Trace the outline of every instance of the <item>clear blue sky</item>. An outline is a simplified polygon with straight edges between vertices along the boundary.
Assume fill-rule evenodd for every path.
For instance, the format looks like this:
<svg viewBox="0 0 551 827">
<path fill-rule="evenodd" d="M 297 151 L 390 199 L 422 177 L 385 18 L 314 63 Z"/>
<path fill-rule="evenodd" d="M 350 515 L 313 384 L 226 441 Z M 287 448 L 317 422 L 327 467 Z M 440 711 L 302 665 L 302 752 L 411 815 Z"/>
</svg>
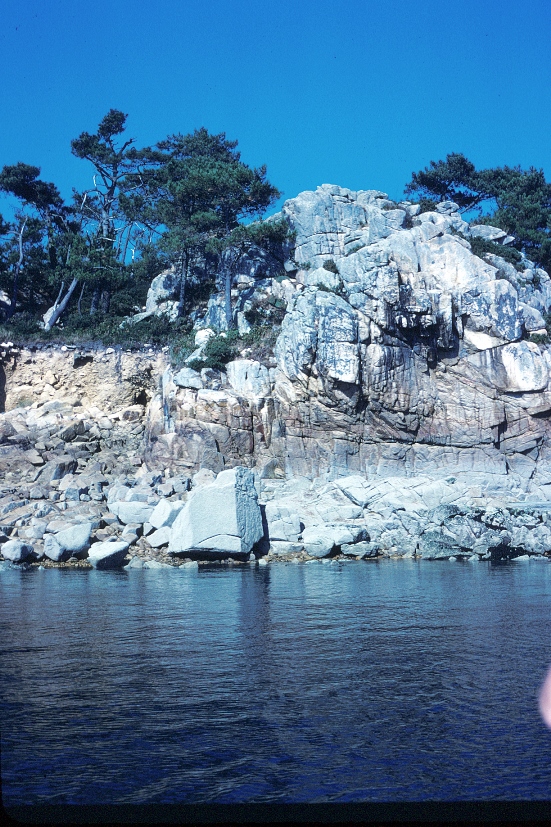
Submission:
<svg viewBox="0 0 551 827">
<path fill-rule="evenodd" d="M 250 165 L 267 164 L 269 180 L 290 197 L 326 182 L 357 189 L 381 189 L 398 199 L 412 173 L 452 151 L 465 153 L 478 167 L 509 165 L 543 168 L 551 181 L 551 3 L 547 0 L 466 0 L 456 3 L 398 0 L 159 0 L 153 3 L 125 0 L 3 0 L 0 10 L 0 66 L 3 125 L 0 134 L 0 166 L 21 161 L 41 166 L 43 179 L 54 181 L 65 196 L 91 182 L 91 168 L 70 155 L 70 140 L 84 130 L 92 132 L 111 106 L 128 113 L 128 133 L 143 147 L 176 132 L 186 133 L 200 126 L 238 140 L 243 160 Z"/>
</svg>

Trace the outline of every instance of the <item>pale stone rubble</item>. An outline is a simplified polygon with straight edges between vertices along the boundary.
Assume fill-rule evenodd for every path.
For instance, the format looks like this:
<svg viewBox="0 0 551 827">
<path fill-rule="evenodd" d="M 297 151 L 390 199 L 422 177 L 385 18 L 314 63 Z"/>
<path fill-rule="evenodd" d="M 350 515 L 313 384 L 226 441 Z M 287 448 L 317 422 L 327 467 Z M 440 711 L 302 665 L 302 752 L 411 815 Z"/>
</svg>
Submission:
<svg viewBox="0 0 551 827">
<path fill-rule="evenodd" d="M 74 441 L 58 446 L 59 456 L 46 461 L 43 447 L 21 450 L 17 481 L 3 486 L 0 502 L 0 554 L 12 564 L 70 565 L 106 568 L 127 565 L 131 568 L 194 565 L 192 558 L 232 557 L 241 560 L 268 555 L 268 559 L 284 559 L 295 556 L 311 560 L 335 554 L 364 560 L 389 553 L 405 557 L 487 559 L 498 556 L 542 555 L 551 549 L 551 504 L 546 496 L 546 484 L 539 489 L 539 501 L 512 490 L 504 468 L 493 468 L 494 474 L 458 466 L 455 475 L 437 479 L 425 474 L 384 476 L 370 479 L 358 474 L 326 479 L 261 477 L 261 473 L 240 466 L 217 473 L 204 468 L 188 476 L 147 470 L 145 465 L 121 467 L 113 452 L 101 449 L 85 458 L 72 448 Z M 39 409 L 16 409 L 2 416 L 3 434 L 21 434 L 23 423 L 31 430 Z M 89 424 L 83 411 L 59 403 L 55 406 L 62 419 L 55 421 L 68 433 L 78 429 L 78 423 Z M 7 436 L 3 436 L 2 457 L 15 457 Z M 32 449 L 42 458 L 31 463 L 26 455 Z M 44 418 L 51 416 L 52 407 L 45 403 Z"/>
<path fill-rule="evenodd" d="M 413 557 L 481 559 L 543 555 L 551 551 L 551 473 L 550 468 L 551 350 L 528 337 L 544 331 L 551 300 L 550 276 L 524 257 L 517 268 L 498 255 L 474 256 L 468 240 L 476 235 L 507 246 L 512 240 L 495 227 L 467 225 L 451 201 L 420 215 L 417 204 L 391 202 L 384 193 L 324 186 L 286 202 L 282 211 L 296 232 L 296 246 L 285 263 L 286 278 L 274 277 L 249 259 L 238 279 L 237 315 L 266 292 L 288 306 L 273 358 L 262 364 L 244 354 L 224 371 L 170 368 L 167 355 L 150 350 L 136 356 L 117 351 L 28 353 L 5 346 L 6 412 L 0 415 L 0 553 L 12 563 L 147 567 L 194 565 L 197 557 L 316 559 L 331 556 L 372 559 L 384 554 Z M 214 296 L 204 317 L 196 319 L 199 352 L 223 317 Z M 147 313 L 170 309 L 170 272 L 153 283 Z"/>
</svg>

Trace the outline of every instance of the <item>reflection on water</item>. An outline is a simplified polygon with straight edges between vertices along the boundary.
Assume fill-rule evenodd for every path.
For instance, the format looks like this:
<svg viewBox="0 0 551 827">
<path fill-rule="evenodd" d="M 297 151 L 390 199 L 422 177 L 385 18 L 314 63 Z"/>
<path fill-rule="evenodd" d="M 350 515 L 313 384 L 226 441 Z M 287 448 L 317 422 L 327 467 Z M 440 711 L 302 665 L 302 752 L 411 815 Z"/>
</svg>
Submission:
<svg viewBox="0 0 551 827">
<path fill-rule="evenodd" d="M 550 735 L 539 718 L 536 696 L 551 656 L 551 565 L 544 563 L 493 565 L 389 561 L 201 569 L 197 572 L 156 570 L 119 572 L 53 570 L 0 572 L 2 747 L 3 802 L 11 804 L 64 803 L 281 802 L 550 799 L 551 794 Z"/>
</svg>

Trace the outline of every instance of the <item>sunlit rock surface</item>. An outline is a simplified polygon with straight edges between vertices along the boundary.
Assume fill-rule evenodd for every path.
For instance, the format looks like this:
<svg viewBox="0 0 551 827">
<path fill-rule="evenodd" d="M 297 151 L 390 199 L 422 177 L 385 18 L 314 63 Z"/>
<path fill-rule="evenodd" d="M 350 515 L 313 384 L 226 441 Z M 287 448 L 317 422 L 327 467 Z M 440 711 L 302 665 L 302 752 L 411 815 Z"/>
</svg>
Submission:
<svg viewBox="0 0 551 827">
<path fill-rule="evenodd" d="M 190 496 L 187 502 L 173 523 L 168 550 L 169 554 L 203 550 L 241 554 L 248 554 L 255 543 L 263 537 L 262 519 L 252 472 L 246 468 L 238 467 L 220 473 L 214 482 L 197 488 Z"/>
<path fill-rule="evenodd" d="M 366 558 L 385 553 L 427 557 L 513 557 L 550 551 L 551 455 L 551 355 L 544 328 L 551 303 L 551 281 L 547 273 L 522 256 L 516 267 L 496 253 L 474 256 L 469 240 L 477 236 L 506 247 L 513 239 L 487 225 L 469 227 L 452 202 L 443 202 L 432 212 L 420 213 L 418 204 L 392 202 L 384 193 L 326 185 L 286 202 L 281 212 L 297 235 L 294 244 L 277 263 L 252 256 L 245 261 L 234 285 L 236 320 L 245 329 L 245 310 L 259 296 L 286 307 L 272 359 L 250 358 L 246 350 L 222 370 L 171 369 L 167 354 L 64 350 L 41 352 L 4 351 L 4 412 L 0 417 L 0 470 L 26 482 L 18 501 L 7 487 L 0 508 L 6 526 L 40 549 L 44 532 L 53 536 L 69 526 L 30 524 L 36 504 L 44 511 L 66 502 L 80 522 L 93 521 L 92 506 L 97 502 L 106 525 L 92 529 L 90 554 L 109 531 L 131 538 L 132 546 L 184 554 L 193 548 L 247 554 L 260 542 L 276 557 L 303 552 L 314 558 L 337 553 Z M 220 294 L 196 320 L 198 348 L 226 321 Z M 170 311 L 176 280 L 168 270 L 153 283 L 147 312 Z M 248 503 L 244 525 L 239 524 L 239 502 Z M 214 509 L 213 491 L 223 507 Z"/>
</svg>

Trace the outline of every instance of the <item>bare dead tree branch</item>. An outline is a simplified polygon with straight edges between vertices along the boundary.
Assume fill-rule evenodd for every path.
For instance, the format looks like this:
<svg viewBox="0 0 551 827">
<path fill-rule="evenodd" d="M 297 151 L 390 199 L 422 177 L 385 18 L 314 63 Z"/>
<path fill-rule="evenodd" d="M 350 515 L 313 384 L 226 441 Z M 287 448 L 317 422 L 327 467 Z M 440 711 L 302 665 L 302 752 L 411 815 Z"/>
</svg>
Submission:
<svg viewBox="0 0 551 827">
<path fill-rule="evenodd" d="M 11 300 L 8 318 L 10 318 L 14 315 L 16 308 L 19 278 L 23 263 L 24 258 L 23 241 L 23 237 L 28 218 L 25 217 L 18 231 L 18 239 L 19 257 L 14 269 L 14 275 Z"/>
</svg>

